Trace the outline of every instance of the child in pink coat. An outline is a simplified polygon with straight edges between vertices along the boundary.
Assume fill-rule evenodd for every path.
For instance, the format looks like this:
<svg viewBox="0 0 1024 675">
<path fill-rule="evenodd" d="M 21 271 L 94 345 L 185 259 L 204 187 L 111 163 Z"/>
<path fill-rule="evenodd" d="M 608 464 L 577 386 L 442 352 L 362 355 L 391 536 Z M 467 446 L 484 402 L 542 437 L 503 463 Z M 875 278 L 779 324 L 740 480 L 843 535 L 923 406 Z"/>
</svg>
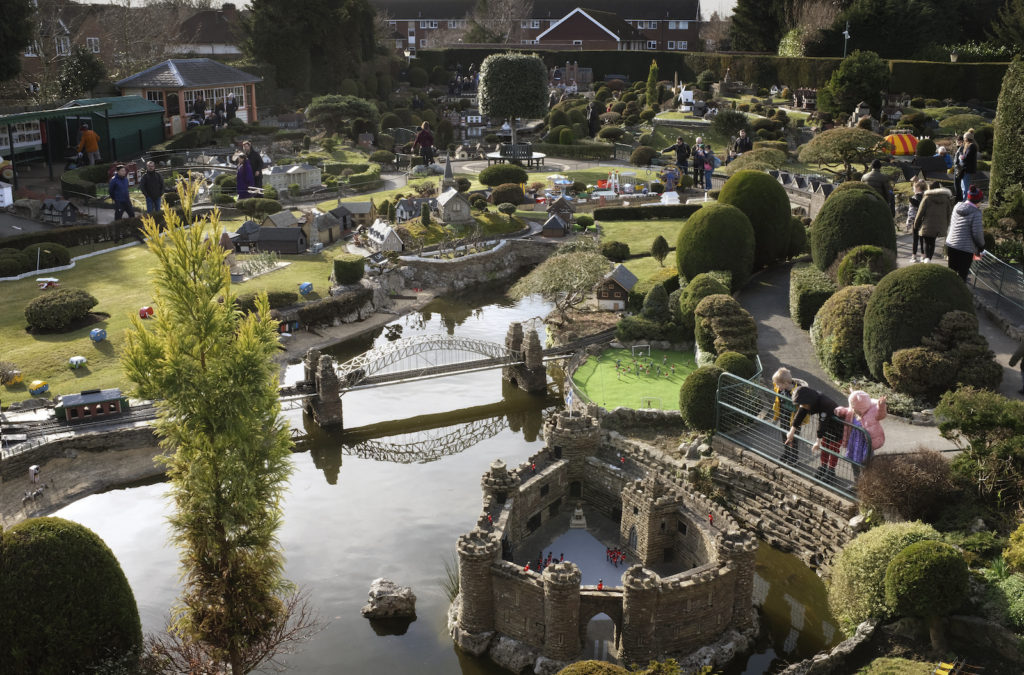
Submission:
<svg viewBox="0 0 1024 675">
<path fill-rule="evenodd" d="M 880 421 L 887 416 L 886 396 L 873 400 L 868 393 L 855 389 L 848 396 L 849 407 L 838 407 L 834 410 L 836 416 L 846 420 L 851 425 L 865 429 L 870 436 L 870 447 L 864 434 L 855 431 L 851 433 L 848 426 L 843 441 L 847 448 L 847 458 L 861 465 L 866 464 L 875 451 L 881 448 L 885 442 L 885 433 Z M 860 466 L 854 465 L 854 476 L 859 478 Z"/>
</svg>

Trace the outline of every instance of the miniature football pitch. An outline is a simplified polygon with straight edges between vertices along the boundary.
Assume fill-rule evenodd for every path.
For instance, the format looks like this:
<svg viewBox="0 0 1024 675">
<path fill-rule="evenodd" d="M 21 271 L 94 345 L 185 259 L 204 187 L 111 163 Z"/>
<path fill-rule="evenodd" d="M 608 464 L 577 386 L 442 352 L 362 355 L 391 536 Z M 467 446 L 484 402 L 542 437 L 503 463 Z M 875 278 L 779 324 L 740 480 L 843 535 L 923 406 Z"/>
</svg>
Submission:
<svg viewBox="0 0 1024 675">
<path fill-rule="evenodd" d="M 650 356 L 634 356 L 631 349 L 607 349 L 598 356 L 591 356 L 574 372 L 572 379 L 576 386 L 593 402 L 607 409 L 621 406 L 636 409 L 645 408 L 678 409 L 680 388 L 687 375 L 696 368 L 693 352 L 670 351 L 654 349 L 650 351 Z"/>
</svg>

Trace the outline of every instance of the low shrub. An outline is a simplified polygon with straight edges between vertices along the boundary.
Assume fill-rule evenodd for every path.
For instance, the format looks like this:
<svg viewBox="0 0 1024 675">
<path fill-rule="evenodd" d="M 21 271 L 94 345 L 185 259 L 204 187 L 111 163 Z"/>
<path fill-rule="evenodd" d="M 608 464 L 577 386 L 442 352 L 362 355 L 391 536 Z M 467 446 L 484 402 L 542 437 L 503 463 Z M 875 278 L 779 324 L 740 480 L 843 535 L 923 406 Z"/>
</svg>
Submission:
<svg viewBox="0 0 1024 675">
<path fill-rule="evenodd" d="M 692 430 L 709 431 L 714 429 L 716 420 L 716 394 L 720 376 L 725 371 L 714 365 L 699 367 L 687 376 L 680 389 L 679 402 L 681 415 L 684 421 Z"/>
<path fill-rule="evenodd" d="M 385 166 L 390 165 L 395 161 L 396 156 L 391 152 L 387 150 L 377 150 L 370 154 L 369 159 L 372 162 L 378 163 Z"/>
<path fill-rule="evenodd" d="M 898 350 L 892 354 L 891 361 L 883 364 L 883 372 L 886 380 L 896 391 L 934 402 L 952 385 L 955 372 L 955 363 L 947 354 L 921 346 Z"/>
<path fill-rule="evenodd" d="M 357 254 L 343 253 L 335 257 L 333 264 L 333 275 L 335 283 L 341 285 L 349 285 L 357 283 L 362 279 L 365 271 L 364 259 Z"/>
<path fill-rule="evenodd" d="M 698 303 L 694 311 L 695 331 L 695 341 L 704 354 L 719 356 L 728 351 L 734 351 L 753 359 L 757 353 L 757 325 L 750 313 L 741 306 L 731 295 L 709 295 Z"/>
<path fill-rule="evenodd" d="M 841 261 L 838 266 L 836 273 L 836 281 L 840 288 L 852 285 L 875 284 L 885 275 L 897 268 L 895 251 L 871 245 L 862 245 L 848 251 L 840 257 Z"/>
<path fill-rule="evenodd" d="M 504 183 L 493 189 L 490 198 L 493 204 L 510 203 L 518 205 L 524 202 L 525 196 L 522 188 L 519 184 L 511 183 Z"/>
<path fill-rule="evenodd" d="M 632 292 L 645 297 L 655 285 L 663 285 L 667 293 L 671 293 L 679 288 L 679 279 L 678 275 L 674 269 L 669 267 L 661 267 L 652 274 L 638 281 L 634 287 Z"/>
<path fill-rule="evenodd" d="M 791 216 L 789 223 L 788 236 L 789 234 L 786 256 L 790 260 L 796 258 L 809 252 L 809 237 L 807 228 L 804 224 L 802 219 L 796 216 Z"/>
<path fill-rule="evenodd" d="M 679 307 L 683 329 L 691 338 L 694 334 L 695 324 L 694 312 L 698 304 L 707 296 L 721 294 L 728 295 L 729 288 L 713 275 L 705 273 L 696 276 L 680 290 Z"/>
<path fill-rule="evenodd" d="M 249 198 L 236 203 L 240 212 L 256 220 L 260 220 L 265 217 L 281 211 L 283 207 L 279 201 L 265 198 Z"/>
<path fill-rule="evenodd" d="M 639 340 L 662 340 L 676 343 L 686 340 L 679 325 L 674 322 L 663 322 L 650 319 L 640 316 L 625 316 L 616 323 L 616 339 L 629 342 Z"/>
<path fill-rule="evenodd" d="M 654 158 L 661 154 L 656 149 L 649 146 L 638 146 L 632 153 L 629 160 L 634 166 L 648 166 Z"/>
<path fill-rule="evenodd" d="M 298 293 L 290 291 L 267 291 L 268 302 L 271 309 L 286 307 L 296 304 L 299 299 Z M 257 293 L 246 293 L 236 297 L 235 302 L 239 310 L 245 312 L 256 312 L 256 305 Z"/>
<path fill-rule="evenodd" d="M 1010 535 L 1008 545 L 1003 552 L 1003 557 L 1009 568 L 1015 572 L 1024 572 L 1024 522 L 1022 522 L 1018 528 Z"/>
<path fill-rule="evenodd" d="M 44 331 L 60 331 L 89 314 L 90 310 L 98 304 L 98 300 L 86 291 L 80 289 L 58 288 L 41 295 L 29 302 L 24 311 L 28 325 L 34 329 Z"/>
<path fill-rule="evenodd" d="M 952 613 L 965 601 L 968 587 L 968 569 L 963 557 L 956 548 L 940 541 L 923 540 L 907 546 L 890 561 L 886 569 L 884 582 L 886 603 L 897 615 L 917 617 L 932 621 Z M 938 647 L 941 641 L 933 631 L 933 646 Z M 933 626 L 941 631 L 941 626 Z"/>
<path fill-rule="evenodd" d="M 528 182 L 528 175 L 525 169 L 517 165 L 508 163 L 506 164 L 494 164 L 480 171 L 478 178 L 481 184 L 491 187 L 496 187 L 503 184 L 524 184 Z"/>
<path fill-rule="evenodd" d="M 789 147 L 787 141 L 753 141 L 753 149 L 767 149 L 776 150 L 784 153 L 788 153 Z"/>
<path fill-rule="evenodd" d="M 625 132 L 623 128 L 616 126 L 606 126 L 599 129 L 597 136 L 604 140 L 615 141 L 621 138 Z"/>
<path fill-rule="evenodd" d="M 886 602 L 885 591 L 885 575 L 889 563 L 898 553 L 911 544 L 925 540 L 940 540 L 940 535 L 932 526 L 919 522 L 886 523 L 858 535 L 842 550 L 833 567 L 832 580 L 828 590 L 829 604 L 834 617 L 838 620 L 845 633 L 851 634 L 857 625 L 870 618 L 890 618 L 892 610 Z"/>
<path fill-rule="evenodd" d="M 233 195 L 224 193 L 221 193 L 212 195 L 212 203 L 215 205 L 235 205 L 236 203 L 235 197 Z"/>
<path fill-rule="evenodd" d="M 791 318 L 801 329 L 806 330 L 810 329 L 815 317 L 822 306 L 837 290 L 835 285 L 827 275 L 811 264 L 800 264 L 793 267 L 791 271 L 789 304 Z"/>
<path fill-rule="evenodd" d="M 622 262 L 629 258 L 630 254 L 630 247 L 624 242 L 614 240 L 601 243 L 601 252 L 605 257 L 614 262 Z"/>
<path fill-rule="evenodd" d="M 693 204 L 673 204 L 671 205 L 623 206 L 600 207 L 594 210 L 593 216 L 597 221 L 641 220 L 680 219 L 687 218 L 700 210 L 701 205 Z M 582 216 L 577 216 L 577 221 Z"/>
<path fill-rule="evenodd" d="M 586 160 L 605 160 L 614 159 L 615 146 L 607 143 L 580 143 L 568 146 L 551 143 L 535 143 L 531 145 L 534 152 L 544 153 L 549 157 Z"/>
<path fill-rule="evenodd" d="M 919 140 L 914 154 L 919 157 L 930 157 L 936 154 L 937 148 L 934 140 L 927 138 Z"/>
<path fill-rule="evenodd" d="M 17 276 L 32 271 L 35 263 L 25 252 L 17 249 L 0 249 L 0 277 L 8 277 Z"/>
<path fill-rule="evenodd" d="M 575 221 L 576 224 L 585 230 L 593 225 L 595 221 L 594 217 L 585 214 L 581 214 L 576 216 Z"/>
<path fill-rule="evenodd" d="M 810 330 L 810 336 L 819 362 L 829 375 L 838 380 L 845 380 L 868 372 L 863 350 L 863 317 L 874 286 L 860 285 L 841 289 L 828 298 L 817 312 Z"/>
<path fill-rule="evenodd" d="M 1015 631 L 1019 633 L 1024 631 L 1024 577 L 1020 574 L 1014 574 L 995 583 L 1006 605 L 1006 618 Z"/>
<path fill-rule="evenodd" d="M 70 265 L 71 255 L 67 248 L 55 242 L 49 241 L 29 245 L 24 248 L 24 253 L 37 268 L 42 269 Z"/>
<path fill-rule="evenodd" d="M 656 284 L 646 295 L 644 301 L 642 311 L 642 316 L 647 319 L 660 323 L 665 323 L 671 321 L 671 315 L 668 305 L 668 293 L 663 284 Z"/>
<path fill-rule="evenodd" d="M 749 379 L 755 374 L 757 369 L 753 360 L 746 356 L 737 352 L 730 351 L 726 351 L 719 356 L 715 361 L 714 365 L 723 370 L 744 379 Z"/>
<path fill-rule="evenodd" d="M 298 319 L 304 326 L 313 327 L 333 324 L 335 320 L 354 313 L 367 302 L 371 299 L 373 291 L 368 288 L 360 287 L 352 291 L 301 305 L 297 312 Z"/>
<path fill-rule="evenodd" d="M 941 453 L 933 450 L 922 449 L 917 452 L 905 454 L 882 454 L 874 456 L 857 483 L 857 491 L 863 506 L 877 510 L 888 520 L 921 520 L 931 523 L 957 493 L 957 487 L 952 477 L 950 463 Z"/>
</svg>

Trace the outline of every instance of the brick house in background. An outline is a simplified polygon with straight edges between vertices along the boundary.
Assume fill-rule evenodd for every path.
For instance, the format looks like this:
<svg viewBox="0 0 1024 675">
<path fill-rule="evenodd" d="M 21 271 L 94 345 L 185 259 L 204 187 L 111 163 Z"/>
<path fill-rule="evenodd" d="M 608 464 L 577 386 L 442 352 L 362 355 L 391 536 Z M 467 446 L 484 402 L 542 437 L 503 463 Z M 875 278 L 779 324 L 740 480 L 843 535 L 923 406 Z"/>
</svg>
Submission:
<svg viewBox="0 0 1024 675">
<path fill-rule="evenodd" d="M 641 31 L 612 13 L 575 8 L 570 13 L 541 33 L 532 41 L 540 47 L 570 44 L 584 50 L 604 50 L 635 51 L 645 49 L 646 39 Z"/>
<path fill-rule="evenodd" d="M 549 49 L 627 49 L 619 44 L 629 43 L 628 49 L 688 51 L 699 49 L 699 25 L 701 21 L 699 0 L 648 0 L 626 4 L 616 0 L 548 0 L 533 4 L 530 16 L 522 17 L 510 27 L 510 45 L 541 45 Z M 462 41 L 459 36 L 468 29 L 476 0 L 438 0 L 428 3 L 418 0 L 368 0 L 378 13 L 386 16 L 392 31 L 393 48 L 398 51 L 431 48 Z M 559 41 L 551 34 L 541 43 L 539 37 L 568 18 L 576 10 L 582 10 L 595 18 L 602 17 L 596 23 L 606 26 L 615 37 L 596 39 L 586 37 L 595 30 L 586 22 L 575 19 L 557 33 Z M 586 46 L 587 41 L 600 41 L 601 46 Z M 570 29 L 574 27 L 583 32 L 574 34 Z M 631 27 L 632 31 L 625 30 L 623 24 Z"/>
</svg>

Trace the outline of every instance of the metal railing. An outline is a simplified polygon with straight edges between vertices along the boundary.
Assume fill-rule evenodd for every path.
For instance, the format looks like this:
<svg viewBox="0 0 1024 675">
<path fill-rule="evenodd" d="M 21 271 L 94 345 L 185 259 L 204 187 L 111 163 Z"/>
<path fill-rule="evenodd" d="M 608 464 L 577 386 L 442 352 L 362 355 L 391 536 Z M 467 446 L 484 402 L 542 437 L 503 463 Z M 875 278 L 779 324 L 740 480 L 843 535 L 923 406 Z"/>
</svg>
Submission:
<svg viewBox="0 0 1024 675">
<path fill-rule="evenodd" d="M 863 434 L 865 443 L 870 447 L 870 437 L 867 431 L 838 420 L 842 425 L 843 435 L 830 450 L 822 445 L 820 451 L 811 451 L 817 436 L 817 417 L 810 414 L 794 440 L 794 444 L 788 446 L 784 443 L 794 405 L 785 397 L 781 397 L 781 415 L 773 409 L 778 395 L 772 390 L 726 372 L 720 378 L 716 398 L 716 434 L 843 497 L 857 499 L 855 483 L 864 465 L 845 456 L 842 442 L 856 433 Z"/>
<path fill-rule="evenodd" d="M 1016 325 L 1024 324 L 1024 273 L 1020 268 L 1012 266 L 989 252 L 984 250 L 979 260 L 974 261 L 971 268 L 973 289 L 981 297 L 989 302 L 995 310 L 1006 314 Z"/>
</svg>

